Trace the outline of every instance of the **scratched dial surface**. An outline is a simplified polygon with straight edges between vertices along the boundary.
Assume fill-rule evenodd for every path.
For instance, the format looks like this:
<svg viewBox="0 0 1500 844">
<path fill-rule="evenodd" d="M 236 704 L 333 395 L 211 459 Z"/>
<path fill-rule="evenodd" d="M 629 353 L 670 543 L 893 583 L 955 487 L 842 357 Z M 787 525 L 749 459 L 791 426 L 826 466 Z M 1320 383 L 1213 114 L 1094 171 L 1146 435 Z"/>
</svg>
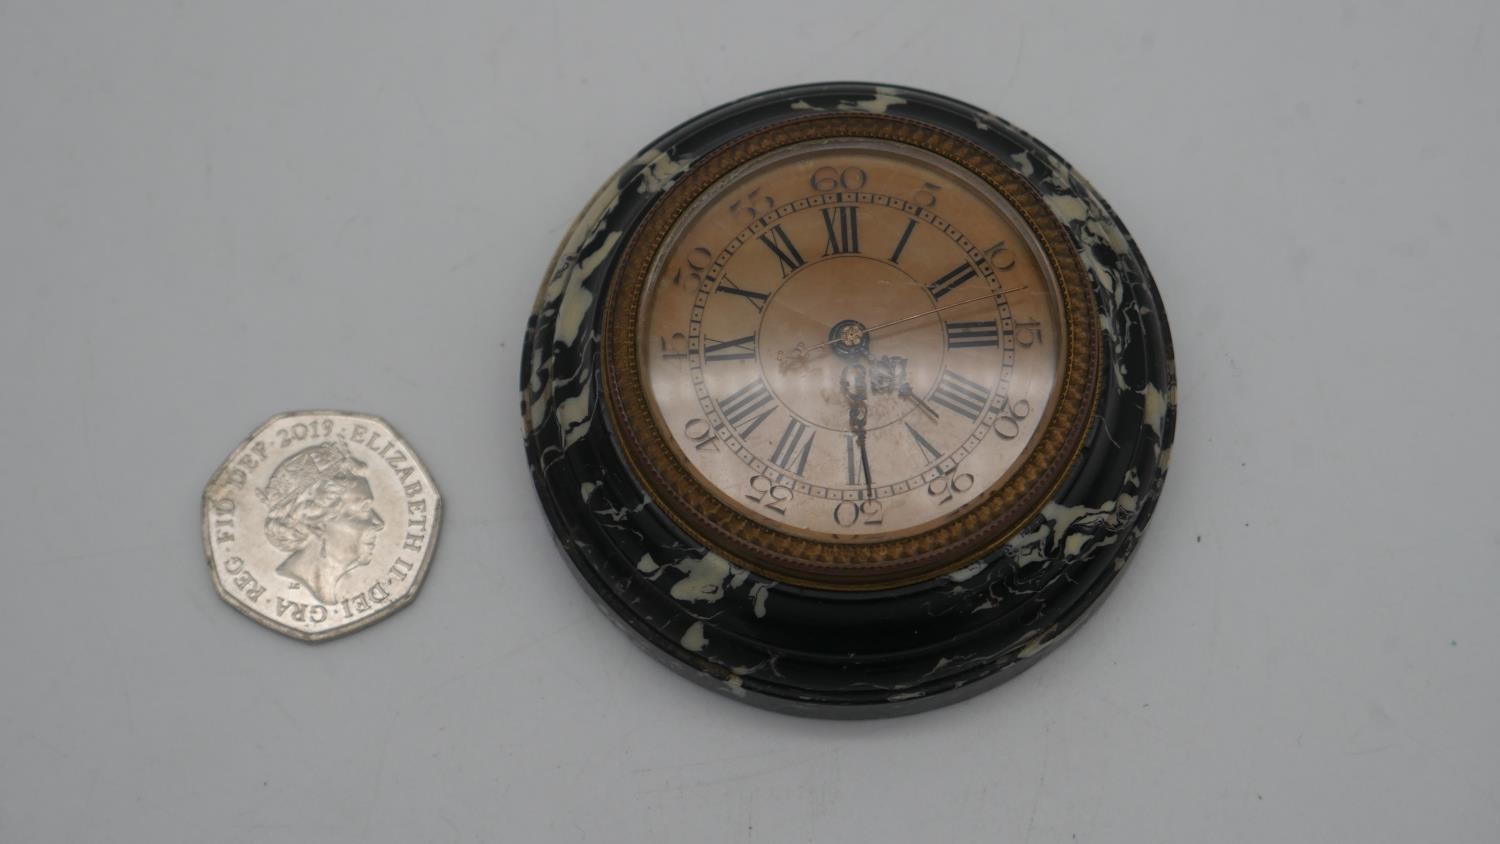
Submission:
<svg viewBox="0 0 1500 844">
<path fill-rule="evenodd" d="M 882 542 L 927 530 L 961 514 L 1011 477 L 1045 427 L 1054 406 L 1062 363 L 1062 306 L 1055 275 L 1024 219 L 997 191 L 950 161 L 897 141 L 850 139 L 797 144 L 763 156 L 722 178 L 684 211 L 655 254 L 640 312 L 640 364 L 650 414 L 694 476 L 727 505 L 775 530 L 817 540 Z"/>
</svg>

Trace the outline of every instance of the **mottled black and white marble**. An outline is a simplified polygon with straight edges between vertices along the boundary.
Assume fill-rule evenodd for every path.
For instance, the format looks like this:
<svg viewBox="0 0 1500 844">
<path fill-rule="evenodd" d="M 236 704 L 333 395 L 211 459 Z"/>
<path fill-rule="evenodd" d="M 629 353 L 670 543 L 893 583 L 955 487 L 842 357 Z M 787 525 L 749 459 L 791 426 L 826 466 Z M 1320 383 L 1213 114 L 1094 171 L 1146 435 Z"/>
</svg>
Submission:
<svg viewBox="0 0 1500 844">
<path fill-rule="evenodd" d="M 773 90 L 724 105 L 674 128 L 618 171 L 595 196 L 567 236 L 536 299 L 523 353 L 521 386 L 527 450 L 536 487 L 565 556 L 607 614 L 663 662 L 688 678 L 748 702 L 784 712 L 829 717 L 874 717 L 912 713 L 963 699 L 1019 673 L 1075 629 L 1113 584 L 1145 529 L 1166 474 L 1175 421 L 1175 371 L 1166 315 L 1146 264 L 1122 223 L 1086 180 L 1049 148 L 995 115 L 931 92 L 859 83 L 829 83 Z M 837 592 L 793 586 L 738 567 L 684 535 L 635 482 L 614 444 L 599 390 L 599 341 L 604 293 L 626 239 L 654 201 L 700 157 L 746 132 L 812 113 L 843 111 L 887 114 L 931 124 L 997 153 L 1032 185 L 1064 223 L 1093 282 L 1103 340 L 1099 401 L 1082 453 L 1050 503 L 1008 543 L 969 567 L 910 586 L 877 592 Z"/>
</svg>

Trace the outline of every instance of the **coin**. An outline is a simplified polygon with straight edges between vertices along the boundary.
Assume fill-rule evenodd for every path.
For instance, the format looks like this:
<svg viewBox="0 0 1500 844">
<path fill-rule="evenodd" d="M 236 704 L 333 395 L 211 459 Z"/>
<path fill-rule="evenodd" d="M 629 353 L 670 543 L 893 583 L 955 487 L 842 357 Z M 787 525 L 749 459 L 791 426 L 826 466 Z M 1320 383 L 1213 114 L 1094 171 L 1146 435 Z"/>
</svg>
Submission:
<svg viewBox="0 0 1500 844">
<path fill-rule="evenodd" d="M 262 425 L 231 453 L 209 482 L 203 495 L 203 537 L 214 586 L 224 601 L 267 628 L 304 641 L 318 641 L 344 635 L 384 619 L 413 600 L 425 578 L 436 542 L 441 514 L 438 489 L 411 446 L 380 417 L 332 410 L 279 414 Z"/>
</svg>

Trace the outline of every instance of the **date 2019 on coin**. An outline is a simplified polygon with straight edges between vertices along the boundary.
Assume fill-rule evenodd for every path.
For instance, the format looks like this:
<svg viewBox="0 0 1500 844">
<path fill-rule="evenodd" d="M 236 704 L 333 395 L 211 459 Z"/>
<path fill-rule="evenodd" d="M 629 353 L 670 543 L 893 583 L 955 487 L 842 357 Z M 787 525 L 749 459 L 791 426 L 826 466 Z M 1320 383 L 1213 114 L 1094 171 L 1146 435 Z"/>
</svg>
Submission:
<svg viewBox="0 0 1500 844">
<path fill-rule="evenodd" d="M 434 482 L 412 448 L 384 420 L 368 415 L 337 412 L 302 412 L 276 416 L 260 427 L 230 455 L 208 483 L 203 496 L 203 538 L 214 586 L 225 601 L 264 626 L 299 640 L 318 641 L 350 633 L 389 616 L 414 599 L 429 569 L 441 516 L 441 501 Z"/>
</svg>

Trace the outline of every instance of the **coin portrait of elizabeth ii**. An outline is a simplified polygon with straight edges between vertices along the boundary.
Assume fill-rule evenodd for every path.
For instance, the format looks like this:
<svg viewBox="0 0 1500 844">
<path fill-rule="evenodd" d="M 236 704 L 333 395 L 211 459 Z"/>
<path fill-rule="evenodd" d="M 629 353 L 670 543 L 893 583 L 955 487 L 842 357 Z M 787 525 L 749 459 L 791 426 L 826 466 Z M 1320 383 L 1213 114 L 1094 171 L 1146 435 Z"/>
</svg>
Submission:
<svg viewBox="0 0 1500 844">
<path fill-rule="evenodd" d="M 437 536 L 442 504 L 432 479 L 409 443 L 378 417 L 347 412 L 311 411 L 277 415 L 260 427 L 231 454 L 206 486 L 203 505 L 204 540 L 213 582 L 221 598 L 257 622 L 293 638 L 316 641 L 346 634 L 384 618 L 412 601 L 423 582 Z"/>
<path fill-rule="evenodd" d="M 290 555 L 276 568 L 276 573 L 302 585 L 323 604 L 334 604 L 343 599 L 339 588 L 349 573 L 372 562 L 375 544 L 386 522 L 376 510 L 373 492 L 364 473 L 367 464 L 353 457 L 343 443 L 325 443 L 306 448 L 283 461 L 273 472 L 266 488 L 258 493 L 269 509 L 264 526 L 269 543 Z"/>
</svg>

